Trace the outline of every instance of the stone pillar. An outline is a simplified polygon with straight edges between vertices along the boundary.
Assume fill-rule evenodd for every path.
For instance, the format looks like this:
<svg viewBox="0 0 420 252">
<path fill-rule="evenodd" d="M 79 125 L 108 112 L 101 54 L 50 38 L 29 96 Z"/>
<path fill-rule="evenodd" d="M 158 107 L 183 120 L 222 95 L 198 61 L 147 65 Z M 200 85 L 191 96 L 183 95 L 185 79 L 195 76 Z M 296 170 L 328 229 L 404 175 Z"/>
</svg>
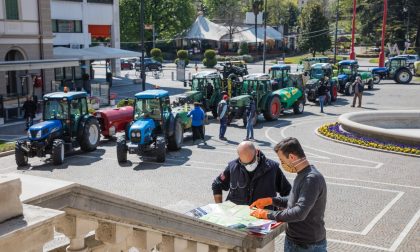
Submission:
<svg viewBox="0 0 420 252">
<path fill-rule="evenodd" d="M 141 251 L 151 251 L 160 244 L 162 243 L 163 239 L 162 234 L 156 232 L 144 230 L 134 230 L 133 235 L 128 238 L 127 242 L 129 246 L 129 248 L 131 247 L 135 247 Z"/>
<path fill-rule="evenodd" d="M 57 232 L 64 233 L 70 240 L 70 245 L 66 249 L 67 252 L 86 252 L 89 250 L 85 244 L 85 236 L 90 232 L 95 230 L 98 225 L 97 221 L 86 219 L 79 217 L 75 216 L 67 215 L 60 221 L 58 223 L 56 227 Z"/>
<path fill-rule="evenodd" d="M 19 216 L 23 214 L 23 207 L 19 197 L 21 196 L 22 190 L 21 182 L 19 178 L 13 178 L 9 176 L 5 175 L 0 175 L 0 203 L 1 201 L 0 210 L 0 223 L 8 219 Z"/>
<path fill-rule="evenodd" d="M 127 238 L 133 236 L 133 227 L 125 226 L 113 223 L 100 221 L 97 229 L 96 230 L 96 234 L 95 238 L 105 244 L 105 247 L 100 251 L 125 251 L 132 247 L 132 246 L 128 244 Z"/>
<path fill-rule="evenodd" d="M 273 240 L 268 243 L 262 248 L 258 249 L 252 249 L 248 251 L 252 252 L 270 252 L 275 251 L 275 244 L 274 240 Z"/>
</svg>

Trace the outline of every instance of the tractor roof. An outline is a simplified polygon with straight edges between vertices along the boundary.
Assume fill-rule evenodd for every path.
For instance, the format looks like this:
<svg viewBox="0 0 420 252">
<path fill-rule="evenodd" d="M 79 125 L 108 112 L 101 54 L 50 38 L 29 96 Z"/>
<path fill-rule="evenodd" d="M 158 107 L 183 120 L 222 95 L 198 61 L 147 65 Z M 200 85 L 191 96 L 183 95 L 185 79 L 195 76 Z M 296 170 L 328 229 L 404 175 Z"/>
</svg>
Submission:
<svg viewBox="0 0 420 252">
<path fill-rule="evenodd" d="M 272 66 L 271 65 L 271 69 L 276 70 L 288 70 L 292 69 L 290 67 L 290 65 L 281 64 L 277 64 Z"/>
<path fill-rule="evenodd" d="M 87 97 L 87 93 L 85 92 L 53 92 L 55 93 L 51 93 L 44 95 L 44 99 L 61 99 L 65 98 L 69 100 L 77 99 L 79 98 L 83 98 Z"/>
<path fill-rule="evenodd" d="M 408 59 L 404 56 L 400 55 L 398 56 L 396 56 L 389 59 L 391 60 L 406 60 Z"/>
<path fill-rule="evenodd" d="M 193 75 L 194 78 L 216 78 L 220 77 L 219 73 L 216 71 L 203 71 L 199 72 Z"/>
<path fill-rule="evenodd" d="M 139 99 L 153 99 L 167 97 L 169 96 L 169 92 L 165 90 L 155 89 L 151 90 L 148 90 L 135 94 L 135 97 Z"/>
<path fill-rule="evenodd" d="M 242 78 L 245 80 L 269 80 L 270 78 L 271 77 L 267 74 L 261 73 L 255 73 L 253 74 L 247 75 Z"/>
<path fill-rule="evenodd" d="M 310 67 L 314 69 L 318 68 L 327 69 L 332 68 L 331 64 L 327 63 L 318 63 L 314 64 Z"/>
<path fill-rule="evenodd" d="M 338 63 L 340 65 L 349 65 L 358 64 L 357 60 L 343 60 Z"/>
</svg>

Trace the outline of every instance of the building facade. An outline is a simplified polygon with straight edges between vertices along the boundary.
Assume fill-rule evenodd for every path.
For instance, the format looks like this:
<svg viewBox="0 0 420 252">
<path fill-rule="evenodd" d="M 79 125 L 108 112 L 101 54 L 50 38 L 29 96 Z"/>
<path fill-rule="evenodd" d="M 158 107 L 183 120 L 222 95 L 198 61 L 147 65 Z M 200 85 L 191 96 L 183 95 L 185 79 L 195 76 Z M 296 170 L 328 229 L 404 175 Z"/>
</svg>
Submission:
<svg viewBox="0 0 420 252">
<path fill-rule="evenodd" d="M 51 24 L 50 3 L 51 0 L 0 0 L 0 61 L 23 61 L 49 59 L 53 58 L 53 37 Z M 53 77 L 53 70 L 22 70 L 20 71 L 14 71 L 0 72 L 0 94 L 4 100 L 11 99 L 28 95 L 40 95 L 44 92 L 42 83 L 50 83 Z M 35 78 L 42 81 L 35 84 Z"/>
</svg>

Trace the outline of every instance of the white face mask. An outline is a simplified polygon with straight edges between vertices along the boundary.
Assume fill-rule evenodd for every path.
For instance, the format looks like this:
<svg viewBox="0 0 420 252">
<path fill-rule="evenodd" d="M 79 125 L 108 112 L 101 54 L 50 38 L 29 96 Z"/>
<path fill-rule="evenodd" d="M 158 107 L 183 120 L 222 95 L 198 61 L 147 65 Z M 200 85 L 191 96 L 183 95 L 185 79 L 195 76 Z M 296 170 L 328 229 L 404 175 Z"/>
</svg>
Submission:
<svg viewBox="0 0 420 252">
<path fill-rule="evenodd" d="M 258 156 L 257 152 L 253 162 L 248 164 L 244 164 L 240 162 L 245 168 L 248 172 L 252 172 L 257 168 L 259 161 L 257 154 Z"/>
</svg>

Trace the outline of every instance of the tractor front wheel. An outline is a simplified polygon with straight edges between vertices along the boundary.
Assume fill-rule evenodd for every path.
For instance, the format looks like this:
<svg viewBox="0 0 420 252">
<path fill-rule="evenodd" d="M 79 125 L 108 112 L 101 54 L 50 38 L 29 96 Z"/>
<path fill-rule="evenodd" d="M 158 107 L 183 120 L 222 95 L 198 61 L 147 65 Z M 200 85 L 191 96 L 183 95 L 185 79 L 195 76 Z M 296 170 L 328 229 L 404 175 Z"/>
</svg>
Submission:
<svg viewBox="0 0 420 252">
<path fill-rule="evenodd" d="M 374 86 L 374 84 L 373 80 L 369 80 L 368 83 L 368 90 L 372 90 Z"/>
<path fill-rule="evenodd" d="M 297 100 L 293 105 L 293 110 L 295 114 L 302 114 L 304 110 L 304 105 L 303 100 Z"/>
<path fill-rule="evenodd" d="M 18 167 L 25 166 L 28 164 L 28 157 L 21 149 L 18 145 L 19 144 L 16 144 L 15 149 L 15 157 L 16 163 Z"/>
<path fill-rule="evenodd" d="M 351 82 L 347 82 L 345 86 L 345 95 L 349 96 L 354 94 L 354 91 L 353 86 Z"/>
<path fill-rule="evenodd" d="M 56 165 L 60 165 L 63 163 L 64 159 L 64 141 L 60 139 L 57 139 L 53 141 L 52 148 L 51 156 L 53 164 Z"/>
<path fill-rule="evenodd" d="M 181 121 L 179 118 L 177 118 L 174 125 L 173 134 L 169 137 L 168 142 L 168 149 L 171 150 L 178 150 L 181 148 L 183 141 L 183 129 Z"/>
<path fill-rule="evenodd" d="M 96 149 L 99 143 L 100 137 L 100 128 L 97 120 L 95 119 L 90 119 L 85 125 L 83 131 L 82 139 L 80 144 L 82 151 L 86 152 L 93 151 Z"/>
<path fill-rule="evenodd" d="M 411 82 L 412 78 L 412 73 L 407 69 L 401 69 L 396 73 L 395 78 L 396 82 L 400 84 L 407 84 Z"/>
<path fill-rule="evenodd" d="M 281 104 L 280 99 L 279 97 L 275 95 L 274 97 L 273 95 L 270 101 L 267 105 L 267 107 L 263 115 L 266 120 L 269 121 L 277 120 L 279 118 L 281 111 Z"/>
<path fill-rule="evenodd" d="M 127 161 L 127 151 L 126 140 L 124 136 L 122 136 L 117 139 L 116 149 L 117 153 L 117 159 L 119 163 L 123 163 Z"/>
<path fill-rule="evenodd" d="M 156 141 L 156 149 L 157 153 L 156 154 L 156 161 L 160 163 L 161 163 L 165 162 L 166 158 L 166 148 L 165 139 L 162 137 L 158 137 Z"/>
</svg>

